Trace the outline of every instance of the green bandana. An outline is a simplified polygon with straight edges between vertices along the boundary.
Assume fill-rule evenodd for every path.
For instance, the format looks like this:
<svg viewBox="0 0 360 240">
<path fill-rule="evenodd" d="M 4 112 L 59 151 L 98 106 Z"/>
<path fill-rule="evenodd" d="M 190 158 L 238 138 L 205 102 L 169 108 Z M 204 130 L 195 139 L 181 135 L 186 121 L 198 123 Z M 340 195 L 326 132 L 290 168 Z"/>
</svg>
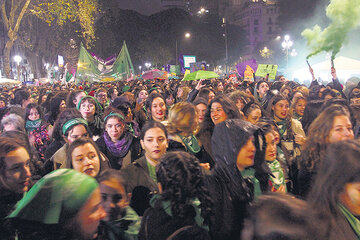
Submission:
<svg viewBox="0 0 360 240">
<path fill-rule="evenodd" d="M 30 132 L 40 127 L 42 120 L 40 119 L 32 121 L 30 120 L 26 121 L 26 125 L 25 127 L 28 132 Z"/>
<path fill-rule="evenodd" d="M 285 132 L 287 128 L 286 119 L 278 122 L 276 122 L 277 127 L 278 126 L 279 133 L 282 138 L 283 136 L 283 135 Z"/>
<path fill-rule="evenodd" d="M 195 198 L 189 201 L 188 204 L 194 207 L 196 213 L 195 220 L 196 224 L 200 227 L 208 231 L 209 231 L 209 227 L 208 226 L 204 224 L 204 220 L 201 214 L 200 204 L 201 204 L 200 200 L 197 198 Z M 162 199 L 161 195 L 157 194 L 155 195 L 154 195 L 150 201 L 150 206 L 154 208 L 156 201 L 161 201 L 161 205 L 166 214 L 172 217 L 173 217 L 172 211 L 171 208 L 171 202 L 162 200 Z"/>
<path fill-rule="evenodd" d="M 98 109 L 100 104 L 99 104 L 97 99 L 89 95 L 82 97 L 78 103 L 76 108 L 78 109 L 76 110 L 80 110 L 81 102 L 86 99 L 89 98 L 93 99 L 95 101 L 96 109 Z"/>
<path fill-rule="evenodd" d="M 180 135 L 178 135 L 182 141 L 185 145 L 188 151 L 192 153 L 192 154 L 196 154 L 197 153 L 201 150 L 197 140 L 195 136 L 192 134 L 188 137 L 184 137 Z"/>
<path fill-rule="evenodd" d="M 344 215 L 351 226 L 356 235 L 357 235 L 358 239 L 360 239 L 360 220 L 355 217 L 350 211 L 341 204 L 338 204 L 339 207 L 341 211 Z"/>
<path fill-rule="evenodd" d="M 124 118 L 121 114 L 112 112 L 108 114 L 104 119 L 104 124 L 108 118 L 114 116 L 118 117 L 123 120 L 124 120 Z"/>
<path fill-rule="evenodd" d="M 270 169 L 273 176 L 270 176 L 270 179 L 272 186 L 271 192 L 275 192 L 282 186 L 284 186 L 286 192 L 286 185 L 285 180 L 284 173 L 278 160 L 274 159 L 276 160 L 270 161 L 266 161 Z"/>
<path fill-rule="evenodd" d="M 82 124 L 86 126 L 88 126 L 88 125 L 87 121 L 82 118 L 74 118 L 76 119 L 72 119 L 67 122 L 63 125 L 62 130 L 63 134 L 65 135 L 65 134 L 68 130 L 71 127 L 75 125 Z"/>
<path fill-rule="evenodd" d="M 260 196 L 262 192 L 261 191 L 260 184 L 259 180 L 255 177 L 255 169 L 251 167 L 249 168 L 244 169 L 246 170 L 241 171 L 241 174 L 244 179 L 246 178 L 250 179 L 253 184 L 254 188 L 254 196 L 256 200 L 259 196 Z"/>
<path fill-rule="evenodd" d="M 45 176 L 37 182 L 25 196 L 17 203 L 16 208 L 7 218 L 17 218 L 32 221 L 36 221 L 45 224 L 57 224 L 65 222 L 75 216 L 80 209 L 87 201 L 98 185 L 97 181 L 93 178 L 87 175 L 71 169 L 58 169 Z"/>
</svg>

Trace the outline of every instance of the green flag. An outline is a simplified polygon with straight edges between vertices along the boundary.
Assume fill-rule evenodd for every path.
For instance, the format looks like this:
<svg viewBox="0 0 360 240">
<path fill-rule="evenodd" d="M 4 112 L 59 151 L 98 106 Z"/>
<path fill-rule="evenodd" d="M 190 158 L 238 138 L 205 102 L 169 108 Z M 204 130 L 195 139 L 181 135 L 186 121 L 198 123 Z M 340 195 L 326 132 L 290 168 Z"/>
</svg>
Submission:
<svg viewBox="0 0 360 240">
<path fill-rule="evenodd" d="M 129 78 L 134 74 L 134 70 L 130 56 L 125 41 L 122 48 L 113 65 L 106 65 L 93 57 L 85 48 L 81 43 L 76 76 L 76 82 L 84 80 L 91 82 L 99 82 L 103 80 L 101 79 L 105 79 L 109 82 L 109 78 L 113 78 L 115 80 L 125 80 Z"/>
</svg>

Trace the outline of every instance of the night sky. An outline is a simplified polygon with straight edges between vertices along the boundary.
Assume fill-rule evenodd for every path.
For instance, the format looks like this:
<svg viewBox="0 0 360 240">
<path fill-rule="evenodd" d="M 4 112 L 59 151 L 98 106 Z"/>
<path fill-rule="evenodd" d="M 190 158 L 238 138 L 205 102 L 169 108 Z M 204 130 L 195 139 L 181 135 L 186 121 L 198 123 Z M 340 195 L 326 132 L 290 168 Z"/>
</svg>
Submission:
<svg viewBox="0 0 360 240">
<path fill-rule="evenodd" d="M 161 10 L 161 0 L 118 0 L 119 4 L 119 7 L 123 9 L 129 9 L 134 10 L 142 14 L 146 15 L 150 15 L 157 12 Z"/>
</svg>

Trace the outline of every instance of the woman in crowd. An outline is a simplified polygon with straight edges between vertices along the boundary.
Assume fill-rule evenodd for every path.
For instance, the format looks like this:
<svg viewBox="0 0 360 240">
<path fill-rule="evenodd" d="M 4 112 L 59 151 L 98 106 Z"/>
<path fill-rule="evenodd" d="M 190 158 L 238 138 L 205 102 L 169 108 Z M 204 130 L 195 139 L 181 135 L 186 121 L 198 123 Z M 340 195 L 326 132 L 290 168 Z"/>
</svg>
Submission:
<svg viewBox="0 0 360 240">
<path fill-rule="evenodd" d="M 198 97 L 194 100 L 193 104 L 195 107 L 197 111 L 198 115 L 198 122 L 200 128 L 200 124 L 202 124 L 205 118 L 206 111 L 208 106 L 208 103 L 206 99 L 199 97 Z"/>
<path fill-rule="evenodd" d="M 229 97 L 235 104 L 241 113 L 246 104 L 251 101 L 254 101 L 254 98 L 251 96 L 242 91 L 238 90 L 237 90 L 230 93 Z"/>
<path fill-rule="evenodd" d="M 1 119 L 1 126 L 0 128 L 1 132 L 11 131 L 15 130 L 19 131 L 26 132 L 24 126 L 25 126 L 25 122 L 23 118 L 20 115 L 13 113 L 10 114 L 5 116 Z"/>
<path fill-rule="evenodd" d="M 289 114 L 289 104 L 290 106 L 289 100 L 281 95 L 277 95 L 273 96 L 271 112 L 272 110 L 272 116 L 278 128 L 280 135 L 280 143 L 283 147 L 287 162 L 287 166 L 292 166 L 294 159 L 301 155 L 300 146 L 304 145 L 305 139 L 305 134 L 299 121 L 292 118 Z"/>
<path fill-rule="evenodd" d="M 262 116 L 262 113 L 260 105 L 252 101 L 251 101 L 245 105 L 242 110 L 245 120 L 255 125 L 256 125 Z"/>
<path fill-rule="evenodd" d="M 312 190 L 308 196 L 309 203 L 312 205 L 313 209 L 320 213 L 324 222 L 328 224 L 328 234 L 326 239 L 331 240 L 339 239 L 356 240 L 360 238 L 360 226 L 359 222 L 360 210 L 360 164 L 359 160 L 360 152 L 360 145 L 358 141 L 354 140 L 348 140 L 332 144 L 327 150 L 325 156 L 326 161 L 324 161 L 319 169 L 313 185 Z"/>
<path fill-rule="evenodd" d="M 297 194 L 302 197 L 306 197 L 311 188 L 311 183 L 318 171 L 320 166 L 325 160 L 325 153 L 328 146 L 332 143 L 354 138 L 354 136 L 348 112 L 340 105 L 332 105 L 325 109 L 312 123 L 309 128 L 307 140 L 303 147 L 302 154 L 299 160 L 299 170 L 297 186 Z"/>
<path fill-rule="evenodd" d="M 141 87 L 137 89 L 136 89 L 135 93 L 136 101 L 137 104 L 141 104 L 145 103 L 146 99 L 147 99 L 148 95 L 147 89 L 145 87 Z"/>
<path fill-rule="evenodd" d="M 101 174 L 97 179 L 99 183 L 102 199 L 102 205 L 106 213 L 106 217 L 100 224 L 98 240 L 115 240 L 119 239 L 126 240 L 137 240 L 137 236 L 140 228 L 141 220 L 134 210 L 129 205 L 130 199 L 130 195 L 128 196 L 125 190 L 126 181 L 121 177 L 118 171 L 110 169 L 108 169 Z"/>
<path fill-rule="evenodd" d="M 205 187 L 201 168 L 197 159 L 189 154 L 184 152 L 174 152 L 165 154 L 156 169 L 156 174 L 160 191 L 158 195 L 153 196 L 150 203 L 151 207 L 144 214 L 139 235 L 139 239 L 166 239 L 180 229 L 186 231 L 185 227 L 192 228 L 203 228 L 198 234 L 206 236 L 209 228 L 209 220 L 211 205 L 211 200 Z"/>
<path fill-rule="evenodd" d="M 85 137 L 83 138 L 79 138 L 73 141 L 69 146 L 67 150 L 66 157 L 66 161 L 65 168 L 72 168 L 80 172 L 84 173 L 93 177 L 97 177 L 100 173 L 110 167 L 108 161 L 100 151 L 96 144 L 91 138 Z"/>
<path fill-rule="evenodd" d="M 141 145 L 144 151 L 144 156 L 138 159 L 128 166 L 122 169 L 121 172 L 127 181 L 127 193 L 132 193 L 132 201 L 131 205 L 138 214 L 142 216 L 145 210 L 149 205 L 148 195 L 144 196 L 148 199 L 144 201 L 140 198 L 136 199 L 134 192 L 135 188 L 140 189 L 146 188 L 148 192 L 153 192 L 158 191 L 157 181 L 155 169 L 161 158 L 166 152 L 168 146 L 167 131 L 164 125 L 155 121 L 148 121 L 141 130 L 140 141 Z"/>
<path fill-rule="evenodd" d="M 163 96 L 160 94 L 155 92 L 150 94 L 146 100 L 145 104 L 145 108 L 147 113 L 147 119 L 160 122 L 165 120 L 167 116 L 167 110 L 165 100 Z"/>
<path fill-rule="evenodd" d="M 257 101 L 261 104 L 263 99 L 268 91 L 269 91 L 269 86 L 268 82 L 262 80 L 258 82 L 257 83 L 255 87 L 254 96 Z"/>
<path fill-rule="evenodd" d="M 210 166 L 214 166 L 214 162 L 212 161 L 210 156 L 208 156 L 203 148 L 200 144 L 195 135 L 198 127 L 197 114 L 196 108 L 191 104 L 187 102 L 179 102 L 174 105 L 170 110 L 167 124 L 167 128 L 169 135 L 169 144 L 168 151 L 185 151 L 190 153 L 196 157 L 201 162 L 201 166 L 206 169 L 210 169 Z"/>
<path fill-rule="evenodd" d="M 100 138 L 95 141 L 99 147 L 100 151 L 106 155 L 110 162 L 112 168 L 119 169 L 128 165 L 135 160 L 140 157 L 141 151 L 140 144 L 138 140 L 129 130 L 124 117 L 121 112 L 116 109 L 110 107 L 105 110 L 103 122 L 105 127 L 104 132 Z"/>
<path fill-rule="evenodd" d="M 101 198 L 99 186 L 95 179 L 86 175 L 70 169 L 61 169 L 47 175 L 37 182 L 24 198 L 17 204 L 16 208 L 9 216 L 11 224 L 17 233 L 17 239 L 24 240 L 40 239 L 49 240 L 75 239 L 90 240 L 96 238 L 98 227 L 100 222 L 106 215 L 101 205 Z"/>
<path fill-rule="evenodd" d="M 119 93 L 117 87 L 113 87 L 115 86 L 111 87 L 108 89 L 108 94 L 110 102 L 111 103 L 113 102 L 116 97 L 118 97 Z"/>
<path fill-rule="evenodd" d="M 198 134 L 198 138 L 208 155 L 210 155 L 212 159 L 214 159 L 213 154 L 211 148 L 211 139 L 214 127 L 216 125 L 227 119 L 241 119 L 240 113 L 233 102 L 227 97 L 223 95 L 221 95 L 214 98 L 209 105 L 206 113 L 204 121 Z"/>
<path fill-rule="evenodd" d="M 63 168 L 65 167 L 66 153 L 69 146 L 72 142 L 78 138 L 83 137 L 91 137 L 91 133 L 87 123 L 84 119 L 78 116 L 78 114 L 72 114 L 70 109 L 70 111 L 65 114 L 63 114 L 64 118 L 59 118 L 56 125 L 54 129 L 54 135 L 56 139 L 63 139 L 64 143 L 54 154 L 50 159 L 49 163 L 53 163 L 53 169 Z M 52 170 L 48 168 L 51 166 L 47 166 L 47 169 Z"/>
<path fill-rule="evenodd" d="M 45 116 L 45 121 L 51 125 L 55 125 L 54 124 L 59 114 L 66 108 L 66 104 L 65 100 L 66 98 L 66 94 L 62 92 L 61 92 L 57 94 L 50 100 L 49 111 Z"/>
<path fill-rule="evenodd" d="M 82 90 L 74 90 L 69 93 L 67 98 L 66 103 L 67 108 L 76 108 L 80 99 L 81 99 L 86 96 L 86 93 Z"/>
<path fill-rule="evenodd" d="M 11 239 L 12 234 L 5 228 L 4 219 L 12 210 L 16 203 L 23 197 L 24 193 L 28 191 L 30 187 L 31 183 L 30 160 L 30 156 L 26 148 L 10 138 L 4 137 L 0 137 L 0 207 L 0 235 L 4 239 Z"/>
<path fill-rule="evenodd" d="M 277 159 L 277 140 L 275 136 L 277 135 L 276 131 L 270 123 L 262 122 L 256 123 L 262 130 L 265 136 L 266 144 L 265 160 L 271 172 L 270 181 L 270 187 L 272 192 L 277 192 L 286 193 L 287 191 L 284 171 L 280 163 Z"/>
<path fill-rule="evenodd" d="M 302 117 L 303 117 L 304 113 L 307 103 L 306 98 L 301 96 L 297 97 L 294 97 L 292 103 L 290 111 L 291 114 L 294 119 L 301 121 Z"/>
<path fill-rule="evenodd" d="M 208 179 L 208 186 L 211 194 L 210 195 L 214 204 L 212 221 L 211 222 L 211 231 L 212 239 L 239 239 L 240 233 L 243 227 L 243 222 L 246 215 L 246 210 L 255 197 L 268 190 L 269 172 L 264 159 L 265 150 L 263 145 L 261 149 L 259 142 L 260 132 L 257 127 L 245 121 L 238 119 L 229 119 L 215 126 L 214 132 L 212 138 L 212 145 L 216 163 L 212 175 Z"/>
<path fill-rule="evenodd" d="M 28 133 L 29 137 L 39 154 L 40 159 L 45 163 L 45 151 L 51 141 L 50 139 L 52 131 L 49 124 L 43 120 L 43 114 L 40 106 L 34 103 L 27 104 L 25 111 L 25 127 Z"/>
<path fill-rule="evenodd" d="M 101 111 L 100 106 L 95 98 L 91 96 L 86 96 L 82 98 L 81 98 L 79 102 L 78 103 L 77 108 L 80 112 L 82 116 L 87 122 L 90 130 L 93 136 L 97 136 L 98 137 L 102 134 L 103 128 L 103 123 L 101 119 L 101 115 L 100 113 Z"/>
</svg>

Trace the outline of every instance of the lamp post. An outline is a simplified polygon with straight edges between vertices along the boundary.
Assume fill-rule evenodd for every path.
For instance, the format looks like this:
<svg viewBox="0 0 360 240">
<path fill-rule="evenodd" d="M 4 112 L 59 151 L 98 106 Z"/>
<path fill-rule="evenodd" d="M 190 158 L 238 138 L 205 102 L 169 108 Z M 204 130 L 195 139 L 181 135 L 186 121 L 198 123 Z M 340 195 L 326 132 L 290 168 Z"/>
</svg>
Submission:
<svg viewBox="0 0 360 240">
<path fill-rule="evenodd" d="M 139 66 L 139 71 L 141 75 L 142 72 L 141 71 L 142 67 L 143 66 Z"/>
<path fill-rule="evenodd" d="M 285 51 L 286 55 L 286 68 L 288 68 L 288 64 L 289 50 L 293 45 L 293 43 L 290 39 L 290 36 L 289 35 L 285 35 L 284 37 L 284 41 L 282 42 L 282 46 Z"/>
<path fill-rule="evenodd" d="M 150 66 L 151 68 L 151 63 L 150 62 L 146 62 L 145 65 L 145 66 L 149 71 Z"/>
<path fill-rule="evenodd" d="M 175 59 L 176 57 L 175 61 L 175 65 L 179 64 L 178 63 L 178 40 L 176 39 L 175 45 L 176 49 L 174 50 L 176 50 L 175 55 L 176 53 Z M 188 32 L 187 31 L 184 35 L 186 39 L 190 38 L 191 36 L 192 35 Z"/>
<path fill-rule="evenodd" d="M 227 31 L 226 22 L 226 18 L 223 18 L 222 21 L 222 27 L 224 27 L 224 33 L 223 35 L 225 39 L 225 72 L 227 75 L 228 71 L 228 52 L 227 37 Z"/>
</svg>

